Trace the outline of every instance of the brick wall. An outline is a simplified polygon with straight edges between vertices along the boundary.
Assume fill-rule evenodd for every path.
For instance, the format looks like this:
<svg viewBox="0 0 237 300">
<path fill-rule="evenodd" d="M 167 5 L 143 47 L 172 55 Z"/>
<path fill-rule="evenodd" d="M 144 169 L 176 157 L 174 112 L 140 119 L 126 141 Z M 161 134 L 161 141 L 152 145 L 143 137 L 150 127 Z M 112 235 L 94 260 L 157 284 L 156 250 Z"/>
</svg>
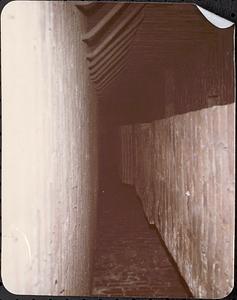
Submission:
<svg viewBox="0 0 237 300">
<path fill-rule="evenodd" d="M 131 166 L 122 162 L 122 168 L 121 179 L 125 184 L 133 181 L 138 195 L 141 199 L 148 221 L 157 227 L 166 245 L 177 264 L 190 289 L 195 297 L 221 298 L 227 295 L 233 287 L 234 257 L 234 189 L 235 185 L 234 180 L 234 104 L 228 104 L 209 108 L 174 116 L 164 119 L 145 124 L 121 126 L 121 133 L 122 139 L 126 134 L 126 140 L 132 132 L 133 148 L 132 153 L 126 142 L 121 143 L 121 153 L 131 161 L 133 155 L 134 163 L 133 170 L 126 170 Z M 124 180 L 124 174 L 130 174 L 131 178 Z"/>
</svg>

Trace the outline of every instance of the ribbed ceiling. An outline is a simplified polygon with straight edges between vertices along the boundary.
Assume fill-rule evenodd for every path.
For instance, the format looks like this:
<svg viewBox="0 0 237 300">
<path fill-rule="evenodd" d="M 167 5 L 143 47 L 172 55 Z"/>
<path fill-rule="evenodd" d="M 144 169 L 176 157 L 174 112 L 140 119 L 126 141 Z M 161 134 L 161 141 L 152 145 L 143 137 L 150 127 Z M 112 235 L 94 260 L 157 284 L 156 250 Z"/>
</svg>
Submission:
<svg viewBox="0 0 237 300">
<path fill-rule="evenodd" d="M 232 46 L 233 32 L 233 27 L 226 29 L 219 29 L 212 25 L 199 11 L 196 6 L 191 4 L 135 3 L 89 3 L 88 11 L 84 13 L 88 16 L 88 28 L 84 40 L 88 45 L 88 67 L 90 68 L 91 78 L 97 88 L 100 101 L 106 102 L 107 110 L 110 109 L 114 119 L 118 118 L 120 122 L 125 123 L 132 120 L 142 122 L 164 117 L 166 113 L 165 106 L 171 105 L 174 113 L 182 113 L 186 111 L 199 109 L 209 105 L 214 102 L 218 103 L 229 102 L 233 101 L 233 91 L 221 84 L 221 79 L 227 76 L 231 82 L 234 75 L 228 72 L 233 60 Z M 87 5 L 85 1 L 80 8 Z"/>
</svg>

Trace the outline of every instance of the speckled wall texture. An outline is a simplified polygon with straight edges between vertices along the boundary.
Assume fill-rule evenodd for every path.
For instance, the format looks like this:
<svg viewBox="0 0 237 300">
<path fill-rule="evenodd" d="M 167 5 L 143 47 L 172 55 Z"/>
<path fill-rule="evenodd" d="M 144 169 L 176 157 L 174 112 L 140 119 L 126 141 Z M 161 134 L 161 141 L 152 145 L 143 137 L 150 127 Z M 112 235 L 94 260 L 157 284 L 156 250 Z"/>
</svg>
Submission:
<svg viewBox="0 0 237 300">
<path fill-rule="evenodd" d="M 129 125 L 123 126 L 120 130 L 123 140 L 132 141 L 134 151 L 130 151 L 132 144 L 123 142 L 121 151 L 123 155 L 121 175 L 123 183 L 133 183 L 142 202 L 147 217 L 150 223 L 155 223 L 167 247 L 177 264 L 194 297 L 221 298 L 227 295 L 233 289 L 234 257 L 234 239 L 235 181 L 234 153 L 235 103 L 221 106 L 214 106 L 209 108 L 183 114 L 145 124 Z M 132 160 L 132 154 L 134 163 L 132 172 L 127 170 L 131 165 L 124 162 Z M 124 174 L 130 174 L 131 178 L 127 178 Z"/>
<path fill-rule="evenodd" d="M 86 295 L 90 293 L 91 244 L 93 237 L 93 223 L 96 203 L 95 198 L 97 182 L 96 155 L 96 104 L 93 90 L 90 85 L 85 57 L 85 46 L 81 41 L 81 33 L 84 29 L 84 18 L 73 5 L 55 1 L 15 1 L 9 3 L 2 12 L 2 67 L 3 133 L 2 246 L 2 277 L 4 285 L 10 292 L 20 294 L 69 295 Z"/>
</svg>

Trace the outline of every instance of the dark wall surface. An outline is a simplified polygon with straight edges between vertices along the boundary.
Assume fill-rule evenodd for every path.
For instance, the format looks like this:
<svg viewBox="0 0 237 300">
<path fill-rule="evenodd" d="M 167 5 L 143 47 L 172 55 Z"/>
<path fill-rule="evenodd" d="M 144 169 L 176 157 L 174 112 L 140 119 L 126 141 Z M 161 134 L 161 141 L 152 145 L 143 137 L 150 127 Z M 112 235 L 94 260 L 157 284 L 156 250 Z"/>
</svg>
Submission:
<svg viewBox="0 0 237 300">
<path fill-rule="evenodd" d="M 127 60 L 127 67 L 110 86 L 104 93 L 102 103 L 117 122 L 121 124 L 147 122 L 173 115 L 196 110 L 214 105 L 232 103 L 234 99 L 234 91 L 233 87 L 234 77 L 234 65 L 233 61 L 234 53 L 233 41 L 234 35 L 234 26 L 226 29 L 220 29 L 211 24 L 199 11 L 196 6 L 189 4 L 184 5 L 176 4 L 147 4 L 144 9 L 145 17 L 137 32 Z"/>
</svg>

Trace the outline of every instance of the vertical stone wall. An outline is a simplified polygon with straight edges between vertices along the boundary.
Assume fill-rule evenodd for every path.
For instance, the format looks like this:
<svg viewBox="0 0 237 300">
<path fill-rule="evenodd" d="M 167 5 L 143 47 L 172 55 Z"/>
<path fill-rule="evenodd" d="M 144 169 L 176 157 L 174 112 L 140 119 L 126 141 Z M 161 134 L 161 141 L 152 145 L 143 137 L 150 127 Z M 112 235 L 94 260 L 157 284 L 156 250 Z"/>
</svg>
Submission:
<svg viewBox="0 0 237 300">
<path fill-rule="evenodd" d="M 2 70 L 3 138 L 2 215 L 2 277 L 4 285 L 10 292 L 20 294 L 67 295 L 88 295 L 90 291 L 91 245 L 93 238 L 93 222 L 95 218 L 97 179 L 96 104 L 88 76 L 85 55 L 86 50 L 80 38 L 85 27 L 84 18 L 74 6 L 63 2 L 51 1 L 14 1 L 5 6 L 1 16 L 2 28 Z"/>
<path fill-rule="evenodd" d="M 153 213 L 153 209 L 154 193 L 152 175 L 153 171 L 152 162 L 152 154 L 153 156 L 152 148 L 152 144 L 153 140 L 152 136 L 153 132 L 152 131 L 151 124 L 146 124 L 134 125 L 134 157 L 135 161 L 134 168 L 134 183 L 137 193 L 140 197 L 143 203 L 144 211 L 146 215 L 149 222 L 154 224 Z"/>
<path fill-rule="evenodd" d="M 127 136 L 133 131 L 134 147 L 134 152 L 128 151 L 126 143 L 122 147 L 124 156 L 134 155 L 136 163 L 133 168 L 134 184 L 137 192 L 143 204 L 144 210 L 150 222 L 154 221 L 166 245 L 177 264 L 180 271 L 195 297 L 216 298 L 221 298 L 227 295 L 233 289 L 234 263 L 234 240 L 235 182 L 234 152 L 235 104 L 221 105 L 164 119 L 148 124 L 129 125 L 121 127 L 121 133 Z M 122 174 L 132 173 L 126 169 L 130 166 L 122 163 Z M 122 175 L 122 182 L 126 183 Z"/>
<path fill-rule="evenodd" d="M 121 148 L 120 155 L 121 153 L 120 159 L 121 161 L 120 176 L 125 184 L 130 184 L 132 185 L 134 181 L 133 175 L 134 173 L 133 169 L 134 165 L 133 146 L 134 141 L 133 132 L 133 127 L 128 125 L 129 126 L 126 126 L 120 127 L 120 134 Z"/>
</svg>

